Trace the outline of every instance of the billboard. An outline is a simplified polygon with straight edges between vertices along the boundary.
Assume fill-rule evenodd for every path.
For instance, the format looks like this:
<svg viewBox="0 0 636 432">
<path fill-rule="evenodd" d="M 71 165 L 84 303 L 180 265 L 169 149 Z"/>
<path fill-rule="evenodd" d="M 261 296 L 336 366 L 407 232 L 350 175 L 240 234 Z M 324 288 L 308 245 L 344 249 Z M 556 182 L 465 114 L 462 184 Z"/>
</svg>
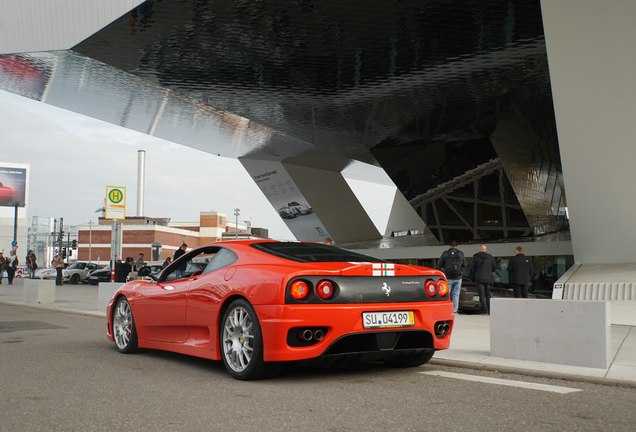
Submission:
<svg viewBox="0 0 636 432">
<path fill-rule="evenodd" d="M 0 207 L 13 207 L 17 201 L 19 207 L 25 207 L 26 199 L 27 168 L 7 166 L 0 165 Z"/>
</svg>

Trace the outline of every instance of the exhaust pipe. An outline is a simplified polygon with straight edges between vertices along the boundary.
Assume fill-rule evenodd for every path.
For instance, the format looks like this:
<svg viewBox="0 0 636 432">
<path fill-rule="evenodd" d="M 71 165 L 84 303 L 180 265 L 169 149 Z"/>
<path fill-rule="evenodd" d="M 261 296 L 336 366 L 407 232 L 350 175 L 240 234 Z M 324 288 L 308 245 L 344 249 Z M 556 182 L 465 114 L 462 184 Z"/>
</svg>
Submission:
<svg viewBox="0 0 636 432">
<path fill-rule="evenodd" d="M 435 326 L 435 331 L 438 335 L 440 334 L 444 334 L 444 323 L 440 322 L 437 322 Z"/>
<path fill-rule="evenodd" d="M 324 337 L 324 333 L 323 331 L 319 329 L 314 332 L 314 339 L 317 341 L 321 341 Z"/>
<path fill-rule="evenodd" d="M 307 342 L 312 340 L 314 336 L 313 332 L 311 330 L 307 329 L 303 331 L 301 335 L 302 339 L 302 340 L 307 341 Z"/>
<path fill-rule="evenodd" d="M 435 332 L 438 337 L 441 337 L 447 334 L 450 330 L 450 324 L 447 322 L 443 321 L 435 324 L 434 328 Z"/>
</svg>

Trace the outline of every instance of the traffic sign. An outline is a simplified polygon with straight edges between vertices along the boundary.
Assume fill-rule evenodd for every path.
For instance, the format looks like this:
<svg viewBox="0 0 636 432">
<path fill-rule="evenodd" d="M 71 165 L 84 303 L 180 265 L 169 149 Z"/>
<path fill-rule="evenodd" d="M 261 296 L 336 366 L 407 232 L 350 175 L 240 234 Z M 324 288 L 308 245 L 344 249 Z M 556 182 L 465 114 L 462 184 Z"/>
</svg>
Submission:
<svg viewBox="0 0 636 432">
<path fill-rule="evenodd" d="M 116 186 L 106 186 L 106 194 L 105 217 L 107 219 L 125 219 L 126 205 L 126 187 Z"/>
</svg>

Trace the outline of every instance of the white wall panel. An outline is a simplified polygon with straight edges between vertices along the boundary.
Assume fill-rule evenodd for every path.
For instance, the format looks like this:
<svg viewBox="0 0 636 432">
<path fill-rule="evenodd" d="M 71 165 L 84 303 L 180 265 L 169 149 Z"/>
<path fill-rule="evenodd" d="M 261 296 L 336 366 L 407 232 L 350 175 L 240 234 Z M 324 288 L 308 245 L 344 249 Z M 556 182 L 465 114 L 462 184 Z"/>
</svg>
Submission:
<svg viewBox="0 0 636 432">
<path fill-rule="evenodd" d="M 0 54 L 24 52 L 46 51 L 68 49 L 74 46 L 143 2 L 143 0 L 0 0 Z"/>
<path fill-rule="evenodd" d="M 636 44 L 636 0 L 543 0 L 541 3 L 560 150 L 563 168 L 575 261 L 582 264 L 595 263 L 623 263 L 636 262 L 636 228 L 636 202 L 633 191 L 636 179 L 636 58 L 634 51 Z"/>
</svg>

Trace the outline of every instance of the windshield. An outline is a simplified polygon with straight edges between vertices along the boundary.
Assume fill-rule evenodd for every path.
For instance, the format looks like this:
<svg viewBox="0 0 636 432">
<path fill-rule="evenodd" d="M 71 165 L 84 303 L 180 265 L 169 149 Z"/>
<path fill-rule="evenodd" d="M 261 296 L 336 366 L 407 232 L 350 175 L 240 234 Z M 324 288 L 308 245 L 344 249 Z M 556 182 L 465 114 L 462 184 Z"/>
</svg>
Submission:
<svg viewBox="0 0 636 432">
<path fill-rule="evenodd" d="M 74 262 L 67 267 L 67 269 L 83 269 L 86 267 L 86 263 L 84 263 Z"/>
<path fill-rule="evenodd" d="M 360 254 L 333 246 L 324 244 L 287 242 L 269 242 L 265 243 L 257 243 L 250 245 L 261 251 L 283 258 L 298 262 L 384 262 L 380 259 Z"/>
</svg>

